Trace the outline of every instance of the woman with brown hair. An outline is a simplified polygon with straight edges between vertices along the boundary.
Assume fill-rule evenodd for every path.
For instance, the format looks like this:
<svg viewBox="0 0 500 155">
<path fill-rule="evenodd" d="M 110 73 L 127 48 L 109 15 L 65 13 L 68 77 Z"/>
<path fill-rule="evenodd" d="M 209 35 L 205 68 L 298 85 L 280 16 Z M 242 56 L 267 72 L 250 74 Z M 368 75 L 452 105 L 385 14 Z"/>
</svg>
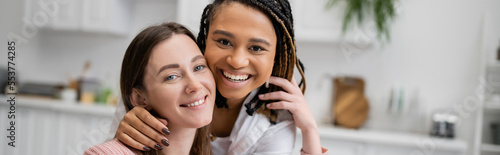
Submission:
<svg viewBox="0 0 500 155">
<path fill-rule="evenodd" d="M 168 135 L 160 142 L 167 147 L 162 149 L 162 145 L 155 145 L 153 149 L 145 147 L 138 150 L 127 147 L 115 139 L 102 144 L 91 147 L 83 154 L 201 154 L 208 155 L 212 154 L 207 126 L 211 121 L 216 93 L 214 79 L 205 59 L 195 42 L 193 34 L 183 26 L 175 23 L 164 23 L 159 25 L 148 27 L 137 35 L 128 47 L 123 59 L 120 79 L 121 95 L 127 111 L 135 107 L 141 107 L 156 117 L 169 120 L 168 128 L 176 134 Z"/>
<path fill-rule="evenodd" d="M 217 87 L 217 95 L 210 135 L 213 139 L 212 143 L 213 154 L 291 154 L 295 143 L 296 127 L 300 128 L 303 136 L 302 153 L 315 154 L 323 154 L 326 150 L 321 148 L 317 126 L 303 94 L 305 90 L 305 81 L 303 69 L 296 54 L 292 14 L 289 2 L 285 0 L 216 0 L 204 9 L 197 42 L 204 55 L 213 74 Z M 166 134 L 162 131 L 167 129 L 165 121 L 160 121 L 151 117 L 146 110 L 136 107 L 125 115 L 119 126 L 115 136 L 129 146 L 140 149 L 144 146 L 154 146 L 163 140 Z M 302 77 L 299 85 L 293 77 L 294 68 L 298 70 Z M 169 126 L 171 120 L 167 120 Z M 170 134 L 176 134 L 173 130 Z"/>
</svg>

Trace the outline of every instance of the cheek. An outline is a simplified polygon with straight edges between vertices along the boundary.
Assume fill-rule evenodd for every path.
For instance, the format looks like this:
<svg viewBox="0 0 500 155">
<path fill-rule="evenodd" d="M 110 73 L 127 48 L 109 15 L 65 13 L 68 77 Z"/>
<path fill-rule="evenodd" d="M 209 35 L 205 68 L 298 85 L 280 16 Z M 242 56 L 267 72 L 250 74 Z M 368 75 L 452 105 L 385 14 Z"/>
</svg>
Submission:
<svg viewBox="0 0 500 155">
<path fill-rule="evenodd" d="M 180 94 L 180 90 L 181 89 L 176 86 L 172 87 L 172 86 L 167 87 L 163 85 L 162 86 L 158 86 L 153 89 L 151 89 L 150 94 L 150 103 L 153 108 L 160 116 L 165 117 L 166 117 L 165 113 L 166 114 L 175 108 L 172 107 L 176 105 L 177 98 Z M 177 91 L 172 91 L 174 90 L 179 90 Z M 157 84 L 160 85 L 162 84 Z"/>
<path fill-rule="evenodd" d="M 215 68 L 214 67 L 215 63 L 220 61 L 224 56 L 221 54 L 220 53 L 222 52 L 217 52 L 215 48 L 214 49 L 210 48 L 207 45 L 206 51 L 204 55 L 206 60 L 207 60 L 207 63 L 211 70 L 213 72 Z M 220 54 L 215 54 L 218 53 Z"/>
<path fill-rule="evenodd" d="M 265 74 L 270 76 L 273 70 L 274 64 L 275 53 L 273 51 L 273 53 L 269 55 L 264 59 L 260 59 L 264 61 L 261 61 L 260 64 L 261 64 L 259 69 L 262 70 L 263 74 L 264 72 Z"/>
<path fill-rule="evenodd" d="M 201 77 L 199 78 L 201 83 L 203 83 L 208 90 L 212 92 L 209 93 L 213 93 L 212 91 L 216 90 L 215 89 L 215 83 L 214 78 L 212 72 L 208 71 L 204 73 L 203 73 Z"/>
<path fill-rule="evenodd" d="M 262 64 L 260 68 L 258 69 L 261 70 L 261 74 L 265 75 L 266 80 L 270 77 L 273 71 L 274 62 L 272 61 L 266 61 L 268 62 L 264 62 L 260 63 Z"/>
</svg>

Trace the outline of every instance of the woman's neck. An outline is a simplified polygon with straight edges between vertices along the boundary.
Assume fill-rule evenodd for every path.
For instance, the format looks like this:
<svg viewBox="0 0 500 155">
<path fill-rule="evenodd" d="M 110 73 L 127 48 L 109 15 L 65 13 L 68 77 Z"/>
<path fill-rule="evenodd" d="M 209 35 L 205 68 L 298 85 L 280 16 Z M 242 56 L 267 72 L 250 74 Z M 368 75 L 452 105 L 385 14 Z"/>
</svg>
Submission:
<svg viewBox="0 0 500 155">
<path fill-rule="evenodd" d="M 212 122 L 211 124 L 212 134 L 213 135 L 217 137 L 225 137 L 230 136 L 233 127 L 238 117 L 244 101 L 246 97 L 245 98 L 239 99 L 227 99 L 226 101 L 229 107 L 228 109 L 224 108 L 219 108 L 215 107 Z"/>
<path fill-rule="evenodd" d="M 247 98 L 248 95 L 244 97 L 239 99 L 228 99 L 230 98 L 226 99 L 226 100 L 229 107 L 229 110 L 235 110 L 239 111 L 242 105 L 243 105 L 243 101 Z"/>
<path fill-rule="evenodd" d="M 163 151 L 162 149 L 163 154 L 174 154 L 185 155 L 189 154 L 190 151 L 195 137 L 196 132 L 196 128 L 180 128 L 175 126 L 177 125 L 173 125 L 169 124 L 170 125 L 167 125 L 172 134 L 166 136 L 166 137 L 170 143 L 171 144 L 167 147 L 162 144 L 161 144 L 163 147 Z"/>
</svg>

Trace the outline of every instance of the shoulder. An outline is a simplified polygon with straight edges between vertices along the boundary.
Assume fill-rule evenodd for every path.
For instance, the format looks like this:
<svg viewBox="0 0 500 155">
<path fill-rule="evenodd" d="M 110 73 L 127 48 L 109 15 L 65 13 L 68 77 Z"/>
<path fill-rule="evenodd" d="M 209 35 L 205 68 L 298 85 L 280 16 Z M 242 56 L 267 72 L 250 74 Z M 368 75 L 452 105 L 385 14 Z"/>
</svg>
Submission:
<svg viewBox="0 0 500 155">
<path fill-rule="evenodd" d="M 271 125 L 264 131 L 263 135 L 259 138 L 259 142 L 258 143 L 266 145 L 277 142 L 279 141 L 280 143 L 287 144 L 289 143 L 294 146 L 296 134 L 296 128 L 297 130 L 295 123 L 292 119 L 279 119 L 277 123 L 273 125 Z"/>
<path fill-rule="evenodd" d="M 96 145 L 91 147 L 84 152 L 84 155 L 95 155 L 114 154 L 133 155 L 135 155 L 135 153 L 130 149 L 122 143 L 116 139 L 112 139 L 114 140 L 111 140 L 102 144 Z"/>
<path fill-rule="evenodd" d="M 296 132 L 296 128 L 294 122 L 289 120 L 285 120 L 287 121 L 282 121 L 270 126 L 250 149 L 249 153 L 250 152 L 258 154 L 292 154 L 295 144 Z"/>
<path fill-rule="evenodd" d="M 272 124 L 269 122 L 269 118 L 268 118 L 262 114 L 257 114 L 261 116 L 259 117 L 257 122 L 264 125 L 257 125 L 257 129 L 261 130 L 261 132 L 263 132 L 262 138 L 266 137 L 271 139 L 275 139 L 275 136 L 295 136 L 296 132 L 296 127 L 295 123 L 291 114 L 288 110 L 277 110 L 278 115 L 278 119 L 276 123 L 277 124 Z"/>
</svg>

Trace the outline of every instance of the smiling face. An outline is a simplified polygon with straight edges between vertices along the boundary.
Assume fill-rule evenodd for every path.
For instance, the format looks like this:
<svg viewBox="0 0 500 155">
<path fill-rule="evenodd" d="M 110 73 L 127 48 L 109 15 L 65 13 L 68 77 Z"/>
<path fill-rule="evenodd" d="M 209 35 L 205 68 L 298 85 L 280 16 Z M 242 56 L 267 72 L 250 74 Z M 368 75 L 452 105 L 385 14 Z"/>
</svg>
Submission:
<svg viewBox="0 0 500 155">
<path fill-rule="evenodd" d="M 198 128 L 208 124 L 211 122 L 215 97 L 215 85 L 213 77 L 201 52 L 193 40 L 187 36 L 182 34 L 173 34 L 170 38 L 159 43 L 153 49 L 144 73 L 144 82 L 145 90 L 140 92 L 148 107 L 153 109 L 162 117 L 168 119 L 169 125 L 174 125 L 178 127 L 191 128 Z"/>
<path fill-rule="evenodd" d="M 269 78 L 272 72 L 276 50 L 276 43 L 277 41 L 274 29 L 271 21 L 264 13 L 236 2 L 227 4 L 223 4 L 219 9 L 211 22 L 206 42 L 205 56 L 212 71 L 217 85 L 217 88 L 221 94 L 229 100 L 242 100 L 253 90 L 264 84 Z"/>
</svg>

